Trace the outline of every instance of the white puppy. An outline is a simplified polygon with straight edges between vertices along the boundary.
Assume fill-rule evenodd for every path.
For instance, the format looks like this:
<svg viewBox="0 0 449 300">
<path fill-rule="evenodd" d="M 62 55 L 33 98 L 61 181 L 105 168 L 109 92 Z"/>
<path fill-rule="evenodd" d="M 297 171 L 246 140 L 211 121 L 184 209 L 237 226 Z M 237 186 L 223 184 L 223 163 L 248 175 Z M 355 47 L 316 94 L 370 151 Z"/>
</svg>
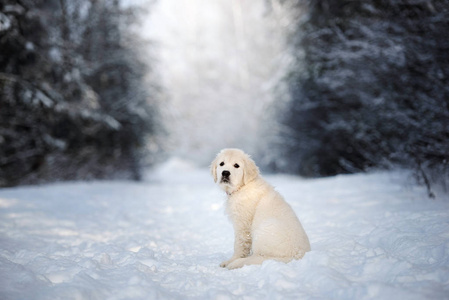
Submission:
<svg viewBox="0 0 449 300">
<path fill-rule="evenodd" d="M 291 207 L 285 201 L 279 193 L 260 176 L 258 168 L 250 157 L 239 149 L 223 149 L 211 164 L 211 172 L 215 182 L 227 193 L 228 197 L 226 205 L 226 211 L 232 221 L 235 233 L 234 252 L 232 258 L 219 265 L 231 269 L 239 268 L 245 265 L 260 264 L 265 260 L 272 259 L 284 262 L 302 258 L 311 248 L 308 238 L 300 222 Z"/>
</svg>

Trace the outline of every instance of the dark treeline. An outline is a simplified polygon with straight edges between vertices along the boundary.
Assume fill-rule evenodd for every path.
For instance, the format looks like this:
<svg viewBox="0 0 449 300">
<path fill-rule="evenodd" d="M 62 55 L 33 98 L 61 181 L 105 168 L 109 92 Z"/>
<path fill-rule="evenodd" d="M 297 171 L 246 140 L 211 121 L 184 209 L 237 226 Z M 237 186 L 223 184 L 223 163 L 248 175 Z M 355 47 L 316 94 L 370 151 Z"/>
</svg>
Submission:
<svg viewBox="0 0 449 300">
<path fill-rule="evenodd" d="M 120 177 L 139 179 L 141 164 L 145 156 L 145 141 L 154 134 L 154 113 L 149 101 L 148 87 L 144 87 L 143 79 L 148 69 L 134 49 L 138 48 L 136 43 L 142 43 L 131 33 L 130 26 L 136 17 L 134 9 L 122 7 L 119 0 L 110 1 L 104 0 L 1 0 L 0 5 L 0 187 L 53 180 L 100 178 Z"/>
<path fill-rule="evenodd" d="M 429 187 L 433 182 L 448 180 L 449 173 L 449 0 L 369 0 L 363 1 L 323 0 L 297 1 L 296 5 L 301 15 L 295 32 L 290 39 L 295 61 L 287 79 L 291 101 L 286 112 L 282 114 L 284 149 L 288 162 L 287 171 L 311 177 L 364 171 L 373 168 L 388 168 L 399 166 L 414 169 L 421 180 Z"/>
</svg>

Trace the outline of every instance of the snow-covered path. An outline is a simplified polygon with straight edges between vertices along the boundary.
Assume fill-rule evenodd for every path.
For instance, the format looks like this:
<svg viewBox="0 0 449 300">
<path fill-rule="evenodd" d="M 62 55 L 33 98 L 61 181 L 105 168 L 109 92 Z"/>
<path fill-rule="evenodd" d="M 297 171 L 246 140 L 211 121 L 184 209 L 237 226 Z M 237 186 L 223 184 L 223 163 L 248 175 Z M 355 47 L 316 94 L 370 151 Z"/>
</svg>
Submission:
<svg viewBox="0 0 449 300">
<path fill-rule="evenodd" d="M 224 196 L 213 183 L 207 170 L 200 170 L 181 162 L 174 160 L 164 166 L 142 183 L 118 182 L 65 183 L 42 186 L 0 189 L 0 299 L 283 299 L 449 299 L 449 203 L 441 200 L 428 200 L 422 187 L 405 186 L 401 173 L 383 173 L 342 176 L 324 179 L 306 180 L 296 177 L 278 175 L 265 177 L 281 192 L 297 213 L 310 238 L 312 249 L 302 260 L 285 264 L 268 260 L 261 266 L 250 266 L 230 271 L 217 266 L 232 254 L 233 236 L 231 225 L 223 213 Z"/>
</svg>

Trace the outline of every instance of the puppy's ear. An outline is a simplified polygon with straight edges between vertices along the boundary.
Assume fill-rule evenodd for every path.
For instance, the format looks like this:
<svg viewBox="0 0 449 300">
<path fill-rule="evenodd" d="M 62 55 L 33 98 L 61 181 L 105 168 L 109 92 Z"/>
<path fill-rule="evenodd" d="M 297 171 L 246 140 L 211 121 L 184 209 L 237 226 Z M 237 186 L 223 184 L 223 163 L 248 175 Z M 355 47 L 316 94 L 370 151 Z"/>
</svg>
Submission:
<svg viewBox="0 0 449 300">
<path fill-rule="evenodd" d="M 252 181 L 260 175 L 259 168 L 258 168 L 255 163 L 249 156 L 245 156 L 244 162 L 244 166 L 243 181 L 245 185 L 248 183 Z"/>
<path fill-rule="evenodd" d="M 217 182 L 217 174 L 216 167 L 218 159 L 218 155 L 211 164 L 210 167 L 211 174 L 213 178 L 215 183 Z"/>
</svg>

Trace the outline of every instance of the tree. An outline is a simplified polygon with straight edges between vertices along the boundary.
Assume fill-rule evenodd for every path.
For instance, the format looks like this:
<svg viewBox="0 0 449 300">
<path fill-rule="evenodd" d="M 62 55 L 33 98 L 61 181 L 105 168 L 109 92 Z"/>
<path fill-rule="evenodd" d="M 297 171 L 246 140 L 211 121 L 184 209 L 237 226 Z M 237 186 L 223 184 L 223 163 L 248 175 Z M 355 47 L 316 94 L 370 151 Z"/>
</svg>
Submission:
<svg viewBox="0 0 449 300">
<path fill-rule="evenodd" d="M 121 8 L 118 1 L 85 0 L 72 2 L 64 0 L 42 1 L 6 1 L 0 5 L 0 80 L 1 109 L 0 116 L 0 186 L 65 179 L 113 177 L 117 175 L 139 179 L 139 168 L 143 160 L 146 139 L 155 133 L 153 125 L 155 115 L 148 101 L 150 96 L 143 87 L 143 80 L 146 70 L 142 61 L 129 47 L 125 47 L 120 35 L 125 34 L 127 26 L 123 16 L 129 12 Z M 103 28 L 93 26 L 91 19 L 98 19 L 102 12 L 105 24 Z M 106 31 L 114 36 L 105 37 Z"/>
<path fill-rule="evenodd" d="M 448 1 L 414 1 L 398 0 L 368 1 L 297 1 L 297 6 L 305 12 L 297 26 L 291 47 L 296 60 L 287 78 L 291 99 L 288 111 L 282 121 L 285 126 L 286 153 L 292 163 L 288 170 L 308 176 L 319 176 L 363 171 L 373 167 L 389 167 L 397 164 L 418 169 L 425 165 L 426 172 L 444 168 L 447 176 L 448 141 L 447 136 L 449 125 L 448 92 L 449 58 L 447 54 L 449 44 L 444 36 L 449 28 Z"/>
</svg>

